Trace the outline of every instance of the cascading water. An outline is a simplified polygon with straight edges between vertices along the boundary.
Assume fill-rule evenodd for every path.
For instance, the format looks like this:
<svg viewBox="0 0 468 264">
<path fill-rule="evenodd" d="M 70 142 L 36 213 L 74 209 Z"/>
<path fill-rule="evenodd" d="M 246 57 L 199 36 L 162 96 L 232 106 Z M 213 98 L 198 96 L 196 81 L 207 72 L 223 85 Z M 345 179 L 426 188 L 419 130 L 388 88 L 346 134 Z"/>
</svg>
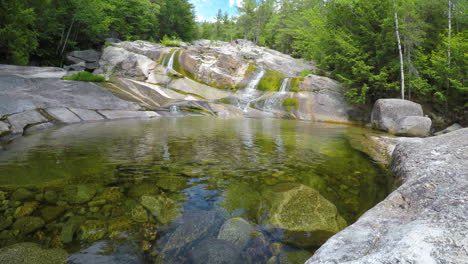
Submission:
<svg viewBox="0 0 468 264">
<path fill-rule="evenodd" d="M 261 79 L 262 79 L 266 72 L 262 67 L 259 67 L 259 68 L 254 77 L 249 83 L 246 88 L 242 91 L 241 96 L 243 103 L 244 104 L 239 107 L 243 108 L 244 112 L 247 111 L 248 108 L 251 102 L 256 98 L 257 92 L 257 87 Z"/>
<path fill-rule="evenodd" d="M 171 105 L 169 109 L 170 113 L 177 113 L 178 111 L 178 107 L 175 105 Z"/>
<path fill-rule="evenodd" d="M 264 105 L 263 110 L 266 111 L 274 111 L 276 106 L 278 105 L 280 100 L 283 98 L 287 91 L 289 83 L 290 78 L 287 78 L 283 79 L 281 86 L 278 93 L 276 93 L 270 97 L 266 99 Z"/>
<path fill-rule="evenodd" d="M 167 65 L 167 73 L 169 70 L 173 70 L 174 63 L 174 59 L 176 52 L 177 54 L 178 49 L 176 49 L 171 55 L 169 61 Z"/>
</svg>

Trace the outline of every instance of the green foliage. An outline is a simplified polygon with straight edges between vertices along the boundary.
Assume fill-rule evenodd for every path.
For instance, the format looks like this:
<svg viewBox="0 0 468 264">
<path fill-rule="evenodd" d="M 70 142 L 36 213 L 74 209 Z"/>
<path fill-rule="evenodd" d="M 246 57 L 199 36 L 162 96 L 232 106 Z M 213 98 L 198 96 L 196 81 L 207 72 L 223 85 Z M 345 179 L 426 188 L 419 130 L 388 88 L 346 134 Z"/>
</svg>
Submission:
<svg viewBox="0 0 468 264">
<path fill-rule="evenodd" d="M 79 81 L 90 82 L 105 82 L 106 80 L 105 76 L 95 75 L 86 71 L 83 72 L 79 72 L 70 76 L 66 76 L 61 79 L 66 80 Z"/>
<path fill-rule="evenodd" d="M 180 39 L 174 36 L 170 38 L 166 34 L 161 41 L 160 43 L 162 46 L 171 47 L 180 47 L 183 41 Z"/>
<path fill-rule="evenodd" d="M 299 107 L 299 103 L 297 98 L 287 98 L 283 100 L 282 106 L 284 106 L 289 113 L 291 111 L 293 107 L 297 110 Z"/>
<path fill-rule="evenodd" d="M 314 73 L 312 71 L 308 69 L 305 69 L 301 71 L 299 75 L 299 76 L 304 77 L 308 76 L 309 75 Z"/>
</svg>

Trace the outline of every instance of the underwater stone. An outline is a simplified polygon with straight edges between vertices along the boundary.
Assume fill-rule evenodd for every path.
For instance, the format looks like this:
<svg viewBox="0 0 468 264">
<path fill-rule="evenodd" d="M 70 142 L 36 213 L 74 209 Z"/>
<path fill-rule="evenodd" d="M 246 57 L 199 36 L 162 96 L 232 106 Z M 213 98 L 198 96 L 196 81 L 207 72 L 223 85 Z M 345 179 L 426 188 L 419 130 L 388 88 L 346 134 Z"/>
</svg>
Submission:
<svg viewBox="0 0 468 264">
<path fill-rule="evenodd" d="M 167 176 L 163 177 L 160 177 L 157 182 L 158 187 L 159 187 L 165 190 L 173 192 L 177 192 L 183 190 L 187 187 L 187 183 L 188 179 L 183 177 L 171 176 Z"/>
<path fill-rule="evenodd" d="M 31 199 L 34 197 L 34 194 L 30 191 L 24 188 L 19 188 L 12 194 L 10 200 L 18 201 L 22 201 L 26 200 Z"/>
<path fill-rule="evenodd" d="M 66 251 L 62 249 L 43 249 L 40 245 L 33 243 L 20 243 L 5 247 L 0 249 L 0 263 L 17 264 L 62 264 L 66 262 L 68 255 Z"/>
<path fill-rule="evenodd" d="M 71 185 L 66 187 L 65 186 L 63 194 L 64 196 L 64 200 L 73 204 L 81 204 L 89 201 L 93 198 L 96 193 L 96 191 L 93 187 L 85 185 Z"/>
<path fill-rule="evenodd" d="M 88 202 L 88 206 L 91 207 L 96 207 L 104 205 L 106 202 L 106 200 L 104 199 L 97 199 L 99 200 L 95 200 Z"/>
<path fill-rule="evenodd" d="M 254 229 L 250 223 L 242 218 L 236 217 L 237 218 L 232 218 L 226 221 L 221 228 L 218 235 L 218 239 L 225 240 L 230 242 L 241 250 L 243 250 L 247 244 L 250 239 Z"/>
<path fill-rule="evenodd" d="M 199 243 L 192 249 L 191 254 L 191 259 L 194 264 L 216 264 L 220 263 L 227 264 L 239 264 L 246 263 L 241 254 L 241 251 L 228 241 L 215 239 L 207 239 L 209 240 L 204 240 Z"/>
<path fill-rule="evenodd" d="M 134 186 L 132 186 L 128 193 L 129 196 L 135 199 L 140 199 L 141 196 L 146 195 L 154 195 L 159 194 L 159 189 L 157 185 L 153 183 L 152 184 L 148 183 L 144 183 Z"/>
<path fill-rule="evenodd" d="M 6 193 L 2 191 L 0 191 L 0 201 L 4 201 L 6 198 Z"/>
<path fill-rule="evenodd" d="M 58 198 L 58 196 L 56 192 L 54 191 L 46 191 L 44 194 L 44 199 L 48 202 L 53 204 L 57 202 Z"/>
<path fill-rule="evenodd" d="M 176 202 L 169 198 L 160 196 L 141 196 L 141 204 L 153 214 L 162 224 L 166 224 L 179 215 L 178 206 Z"/>
<path fill-rule="evenodd" d="M 80 227 L 80 238 L 82 241 L 89 242 L 93 242 L 101 239 L 105 236 L 107 232 L 106 230 L 107 228 L 106 223 L 98 220 L 88 220 L 83 223 Z"/>
<path fill-rule="evenodd" d="M 43 208 L 40 211 L 42 218 L 47 222 L 54 220 L 60 216 L 64 213 L 66 209 L 65 207 L 57 206 L 47 206 Z"/>
<path fill-rule="evenodd" d="M 283 241 L 303 247 L 319 246 L 331 236 L 346 227 L 346 222 L 338 213 L 334 204 L 327 200 L 315 190 L 302 184 L 286 183 L 274 186 L 265 191 L 264 196 L 268 201 L 270 206 L 268 210 L 268 215 L 264 223 L 269 224 L 277 228 L 284 230 Z"/>
<path fill-rule="evenodd" d="M 140 223 L 143 223 L 148 221 L 149 217 L 147 212 L 144 207 L 134 200 L 128 200 L 126 201 L 125 202 L 125 207 L 127 214 L 131 217 L 133 221 Z"/>
<path fill-rule="evenodd" d="M 87 219 L 81 216 L 73 216 L 63 225 L 61 235 L 61 241 L 66 244 L 72 242 L 74 234 L 78 228 L 80 224 L 86 220 Z"/>
<path fill-rule="evenodd" d="M 29 215 L 33 213 L 37 208 L 39 204 L 38 202 L 34 201 L 30 202 L 26 202 L 21 206 L 16 209 L 14 214 L 15 218 L 17 218 Z"/>
<path fill-rule="evenodd" d="M 279 256 L 279 264 L 302 264 L 306 262 L 308 258 L 312 257 L 312 253 L 309 252 L 304 250 L 303 250 L 298 251 L 282 252 Z"/>
<path fill-rule="evenodd" d="M 44 226 L 45 224 L 44 220 L 38 217 L 34 217 L 28 216 L 26 217 L 22 217 L 17 220 L 13 225 L 13 229 L 19 231 L 21 235 L 25 235 L 37 230 Z"/>
<path fill-rule="evenodd" d="M 9 216 L 0 216 L 0 231 L 1 231 L 11 226 L 13 222 L 13 217 Z"/>
</svg>

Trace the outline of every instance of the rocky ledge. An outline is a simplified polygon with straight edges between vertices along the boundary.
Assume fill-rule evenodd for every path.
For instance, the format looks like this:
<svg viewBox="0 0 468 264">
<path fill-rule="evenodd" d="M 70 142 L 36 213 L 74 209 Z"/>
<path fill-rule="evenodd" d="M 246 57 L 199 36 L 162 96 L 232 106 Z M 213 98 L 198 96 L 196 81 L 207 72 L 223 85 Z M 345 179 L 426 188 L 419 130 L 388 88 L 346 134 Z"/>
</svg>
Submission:
<svg viewBox="0 0 468 264">
<path fill-rule="evenodd" d="M 468 221 L 468 129 L 464 128 L 444 135 L 427 138 L 400 138 L 393 152 L 391 167 L 397 177 L 402 180 L 401 186 L 380 203 L 363 215 L 357 222 L 338 233 L 326 242 L 306 264 L 334 263 L 468 263 Z"/>
</svg>

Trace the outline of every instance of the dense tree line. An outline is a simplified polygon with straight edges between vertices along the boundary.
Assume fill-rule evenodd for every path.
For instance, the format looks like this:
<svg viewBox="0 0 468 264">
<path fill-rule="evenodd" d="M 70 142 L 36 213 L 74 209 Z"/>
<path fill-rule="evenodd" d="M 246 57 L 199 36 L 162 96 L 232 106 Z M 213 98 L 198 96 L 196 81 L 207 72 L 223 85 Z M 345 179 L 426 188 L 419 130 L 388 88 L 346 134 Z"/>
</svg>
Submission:
<svg viewBox="0 0 468 264">
<path fill-rule="evenodd" d="M 468 22 L 467 15 L 468 1 L 458 0 L 327 0 L 244 0 L 243 6 L 238 8 L 241 16 L 229 18 L 218 16 L 215 23 L 202 23 L 198 26 L 202 37 L 229 41 L 233 38 L 247 38 L 261 45 L 270 47 L 280 51 L 316 61 L 319 67 L 347 87 L 347 95 L 353 102 L 368 103 L 383 97 L 400 97 L 403 91 L 406 99 L 412 99 L 434 106 L 435 110 L 462 113 L 468 109 L 468 89 L 466 85 L 468 70 Z M 401 45 L 401 61 L 398 46 L 398 39 Z"/>
<path fill-rule="evenodd" d="M 91 48 L 103 44 L 106 37 L 113 37 L 125 40 L 145 40 L 156 41 L 162 39 L 164 35 L 180 38 L 189 41 L 194 37 L 195 29 L 193 6 L 186 0 L 13 0 L 0 0 L 0 62 L 13 64 L 26 65 L 31 61 L 44 65 L 57 65 L 61 63 L 64 54 L 71 50 Z"/>
</svg>

